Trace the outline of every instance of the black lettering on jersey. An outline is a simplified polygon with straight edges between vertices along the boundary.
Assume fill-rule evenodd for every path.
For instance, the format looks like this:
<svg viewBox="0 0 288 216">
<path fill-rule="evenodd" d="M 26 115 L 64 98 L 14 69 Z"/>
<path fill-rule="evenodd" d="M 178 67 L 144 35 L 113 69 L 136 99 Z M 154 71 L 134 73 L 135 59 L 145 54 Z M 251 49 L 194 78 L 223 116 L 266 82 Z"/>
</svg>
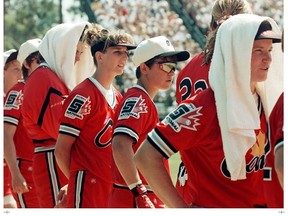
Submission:
<svg viewBox="0 0 288 216">
<path fill-rule="evenodd" d="M 260 170 L 264 169 L 265 159 L 265 155 L 260 155 L 262 156 L 257 156 L 253 157 L 253 158 L 250 162 L 246 164 L 246 173 L 256 172 Z M 226 159 L 224 158 L 221 164 L 221 169 L 222 173 L 225 177 L 230 178 L 231 176 L 227 166 Z"/>
<path fill-rule="evenodd" d="M 109 119 L 105 126 L 103 128 L 97 135 L 95 138 L 94 143 L 95 141 L 95 145 L 101 148 L 104 148 L 111 144 L 112 138 L 112 129 L 113 123 L 112 119 Z"/>
<path fill-rule="evenodd" d="M 189 103 L 190 104 L 181 104 L 181 105 L 177 107 L 177 109 L 167 115 L 163 121 L 164 124 L 169 125 L 170 125 L 173 130 L 177 132 L 179 132 L 180 131 L 182 127 L 190 130 L 197 131 L 196 127 L 200 125 L 199 120 L 199 116 L 203 115 L 203 114 L 199 112 L 201 111 L 202 107 L 197 107 L 193 104 Z"/>
<path fill-rule="evenodd" d="M 91 109 L 91 104 L 90 97 L 86 98 L 80 95 L 75 95 L 75 96 L 70 103 L 67 109 L 66 108 L 65 116 L 72 119 L 79 118 L 79 119 L 83 119 L 84 115 L 86 115 L 90 113 Z"/>
<path fill-rule="evenodd" d="M 203 79 L 200 79 L 195 82 L 193 88 L 193 83 L 190 78 L 186 77 L 180 82 L 179 86 L 181 94 L 181 101 L 182 101 L 201 91 L 202 91 L 209 87 L 208 86 L 207 82 Z M 192 91 L 192 87 L 194 91 L 193 93 Z"/>
<path fill-rule="evenodd" d="M 269 176 L 271 179 L 271 171 L 272 170 L 267 167 L 265 167 L 266 161 L 264 146 L 266 147 L 269 139 L 265 139 L 266 135 L 262 133 L 264 132 L 259 132 L 256 138 L 256 142 L 255 143 L 247 153 L 253 156 L 250 161 L 246 161 L 246 173 L 258 172 L 260 170 L 264 170 L 264 178 L 265 180 L 269 180 Z M 228 177 L 229 178 L 231 177 L 229 172 L 227 166 L 225 158 L 224 158 L 221 164 L 221 170 L 224 176 Z"/>
<path fill-rule="evenodd" d="M 7 97 L 7 99 L 4 105 L 4 109 L 7 110 L 16 109 L 18 110 L 22 104 L 23 99 L 23 95 L 22 90 L 18 91 L 11 90 L 13 91 L 10 91 Z"/>
<path fill-rule="evenodd" d="M 272 181 L 272 169 L 274 168 L 266 166 L 266 165 L 265 163 L 264 172 L 264 181 Z M 265 160 L 266 158 L 269 154 L 273 154 L 273 152 L 271 152 L 271 144 L 269 138 L 265 146 Z M 268 128 L 267 131 L 267 132 L 268 135 L 266 136 L 270 137 L 270 132 L 271 134 L 270 127 L 266 127 Z"/>
<path fill-rule="evenodd" d="M 199 79 L 201 80 L 197 80 L 195 83 L 194 88 L 195 94 L 201 91 L 203 91 L 208 88 L 208 84 L 207 83 L 204 79 Z"/>
<path fill-rule="evenodd" d="M 142 113 L 147 113 L 147 107 L 145 101 L 145 99 L 142 99 L 142 96 L 138 97 L 132 97 L 127 99 L 122 107 L 122 108 L 119 115 L 118 120 L 124 119 L 128 119 L 129 117 L 133 117 L 139 120 L 141 112 Z"/>
<path fill-rule="evenodd" d="M 180 86 L 180 93 L 183 89 L 184 92 L 181 95 L 181 101 L 182 101 L 190 97 L 191 95 L 192 86 L 192 82 L 190 78 L 187 78 L 183 79 L 180 83 L 179 88 Z"/>
</svg>

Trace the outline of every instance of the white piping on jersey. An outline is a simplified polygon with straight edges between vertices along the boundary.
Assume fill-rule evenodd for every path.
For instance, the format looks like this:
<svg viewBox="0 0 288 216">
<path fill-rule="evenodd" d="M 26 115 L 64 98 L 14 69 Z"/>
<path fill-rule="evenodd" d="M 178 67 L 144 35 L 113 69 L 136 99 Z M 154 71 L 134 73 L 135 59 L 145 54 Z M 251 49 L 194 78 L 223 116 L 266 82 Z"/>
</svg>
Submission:
<svg viewBox="0 0 288 216">
<path fill-rule="evenodd" d="M 81 196 L 82 190 L 81 192 L 82 188 L 84 171 L 79 171 L 77 172 L 76 187 L 75 202 L 75 208 L 80 208 Z"/>
<path fill-rule="evenodd" d="M 76 129 L 72 127 L 70 127 L 66 125 L 60 125 L 60 129 L 59 130 L 60 132 L 64 132 L 74 135 L 78 137 L 80 133 L 80 130 Z"/>
<path fill-rule="evenodd" d="M 148 133 L 148 135 L 152 140 L 154 144 L 158 146 L 165 155 L 169 158 L 174 154 L 177 152 L 175 152 L 170 148 L 169 147 L 161 138 L 155 131 L 156 130 L 152 130 L 152 131 Z"/>
<path fill-rule="evenodd" d="M 136 133 L 132 130 L 126 127 L 116 127 L 113 134 L 118 133 L 123 133 L 127 134 L 133 138 L 137 140 L 135 141 L 138 142 L 139 137 L 137 133 Z"/>
<path fill-rule="evenodd" d="M 104 97 L 109 105 L 110 105 L 110 107 L 114 108 L 116 104 L 116 100 L 115 95 L 113 89 L 113 88 L 112 84 L 108 90 L 103 87 L 95 78 L 91 77 L 87 78 L 97 87 Z"/>
<path fill-rule="evenodd" d="M 35 147 L 34 152 L 35 153 L 46 152 L 47 151 L 54 150 L 55 149 L 55 145 L 53 146 L 47 146 Z"/>
<path fill-rule="evenodd" d="M 55 167 L 54 160 L 54 152 L 47 152 L 46 155 L 47 155 L 48 163 L 48 172 L 49 170 L 52 185 L 50 186 L 52 186 L 52 190 L 55 204 L 57 204 L 57 198 L 59 191 L 59 187 L 57 179 L 57 175 L 56 175 L 54 167 Z"/>
<path fill-rule="evenodd" d="M 18 125 L 19 121 L 17 118 L 12 117 L 8 116 L 4 116 L 3 118 L 4 122 L 8 122 L 15 125 Z"/>
</svg>

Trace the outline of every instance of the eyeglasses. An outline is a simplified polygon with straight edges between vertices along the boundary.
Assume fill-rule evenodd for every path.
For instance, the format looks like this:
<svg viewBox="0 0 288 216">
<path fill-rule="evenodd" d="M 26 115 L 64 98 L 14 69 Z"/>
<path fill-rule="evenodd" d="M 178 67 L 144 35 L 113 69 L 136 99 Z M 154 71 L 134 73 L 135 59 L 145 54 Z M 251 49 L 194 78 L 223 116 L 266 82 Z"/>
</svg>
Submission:
<svg viewBox="0 0 288 216">
<path fill-rule="evenodd" d="M 168 62 L 159 62 L 155 61 L 154 63 L 159 64 L 160 70 L 161 68 L 164 72 L 169 73 L 175 73 L 176 69 L 176 65 L 177 65 L 176 63 Z"/>
</svg>

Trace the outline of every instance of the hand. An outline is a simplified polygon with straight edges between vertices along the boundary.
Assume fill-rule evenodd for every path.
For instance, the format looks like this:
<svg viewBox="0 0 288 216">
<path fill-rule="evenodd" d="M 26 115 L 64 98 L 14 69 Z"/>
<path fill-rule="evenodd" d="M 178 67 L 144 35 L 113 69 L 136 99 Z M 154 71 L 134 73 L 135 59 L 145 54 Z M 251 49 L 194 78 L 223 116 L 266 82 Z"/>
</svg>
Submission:
<svg viewBox="0 0 288 216">
<path fill-rule="evenodd" d="M 57 196 L 57 202 L 58 202 L 55 206 L 54 208 L 64 208 L 66 207 L 67 197 L 68 184 L 64 186 L 60 189 L 60 190 Z"/>
<path fill-rule="evenodd" d="M 142 184 L 140 184 L 131 190 L 134 196 L 135 201 L 136 205 L 136 208 L 155 208 L 155 207 L 147 195 L 147 191 L 146 187 Z"/>
<path fill-rule="evenodd" d="M 21 194 L 27 192 L 29 192 L 29 189 L 32 189 L 27 185 L 26 181 L 20 172 L 20 170 L 16 175 L 12 175 L 11 173 L 12 179 L 12 188 L 14 193 Z"/>
</svg>

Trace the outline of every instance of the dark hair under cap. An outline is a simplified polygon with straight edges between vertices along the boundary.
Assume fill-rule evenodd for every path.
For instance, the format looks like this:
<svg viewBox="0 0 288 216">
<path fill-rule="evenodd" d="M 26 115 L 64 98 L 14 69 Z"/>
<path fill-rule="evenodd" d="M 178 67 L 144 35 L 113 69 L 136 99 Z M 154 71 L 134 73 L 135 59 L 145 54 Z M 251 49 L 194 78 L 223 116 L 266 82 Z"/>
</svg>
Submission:
<svg viewBox="0 0 288 216">
<path fill-rule="evenodd" d="M 7 59 L 5 63 L 5 65 L 12 61 L 17 59 L 18 51 L 14 51 L 16 52 L 11 53 L 9 57 Z"/>
<path fill-rule="evenodd" d="M 131 50 L 136 48 L 137 46 L 133 44 L 130 44 L 125 41 L 124 42 L 122 41 L 117 42 L 119 43 L 113 43 L 107 45 L 109 46 L 105 47 L 106 42 L 106 41 L 101 41 L 95 44 L 91 47 L 91 53 L 93 57 L 94 55 L 97 51 L 103 51 L 105 49 L 109 47 L 118 46 L 122 46 L 127 47 L 127 50 Z"/>
</svg>

